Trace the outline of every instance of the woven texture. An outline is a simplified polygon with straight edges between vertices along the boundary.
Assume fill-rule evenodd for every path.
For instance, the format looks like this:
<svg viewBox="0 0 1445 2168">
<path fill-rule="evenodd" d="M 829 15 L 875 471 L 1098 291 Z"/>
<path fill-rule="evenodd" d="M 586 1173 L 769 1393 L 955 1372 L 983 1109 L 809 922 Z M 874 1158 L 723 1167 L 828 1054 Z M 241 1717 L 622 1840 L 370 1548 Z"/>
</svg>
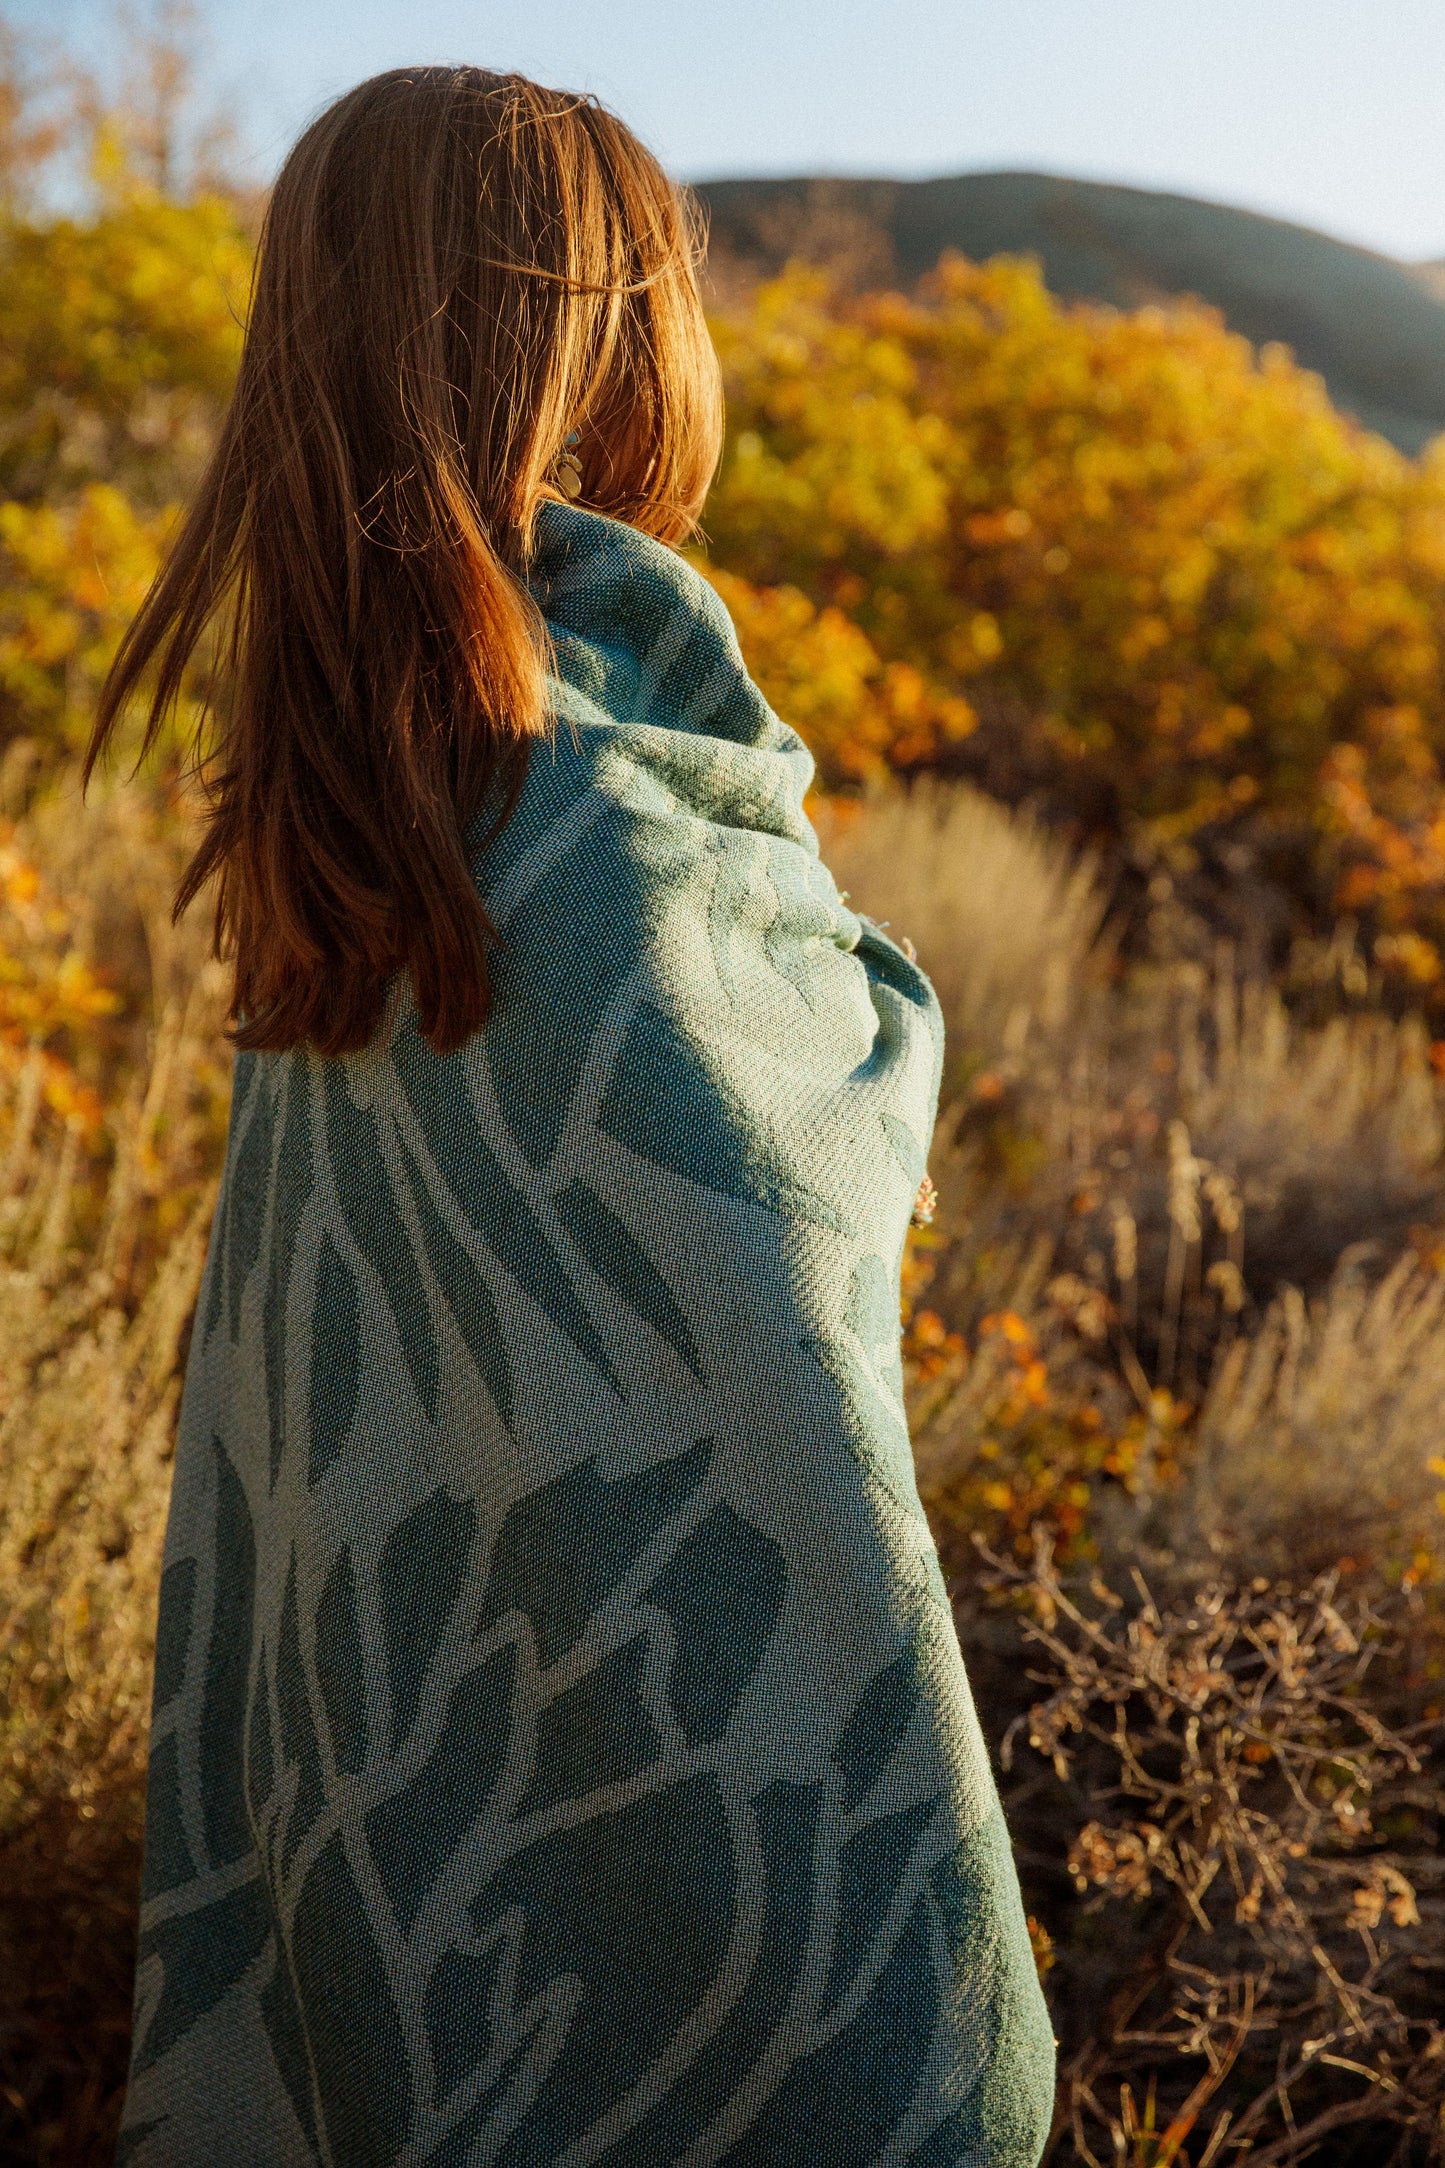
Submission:
<svg viewBox="0 0 1445 2168">
<path fill-rule="evenodd" d="M 1050 2115 L 1053 2050 L 1000 1811 L 915 1482 L 899 1391 L 900 1252 L 933 1121 L 943 1045 L 937 1000 L 915 964 L 838 896 L 801 807 L 812 761 L 748 679 L 721 602 L 674 552 L 597 514 L 549 504 L 532 579 L 558 643 L 556 742 L 537 750 L 517 813 L 476 864 L 500 933 L 494 1018 L 458 1055 L 435 1057 L 400 986 L 377 1044 L 358 1057 L 241 1056 L 225 1176 L 189 1359 L 161 1593 L 133 2069 L 119 2159 L 145 2167 L 506 2167 L 1032 2168 Z"/>
</svg>

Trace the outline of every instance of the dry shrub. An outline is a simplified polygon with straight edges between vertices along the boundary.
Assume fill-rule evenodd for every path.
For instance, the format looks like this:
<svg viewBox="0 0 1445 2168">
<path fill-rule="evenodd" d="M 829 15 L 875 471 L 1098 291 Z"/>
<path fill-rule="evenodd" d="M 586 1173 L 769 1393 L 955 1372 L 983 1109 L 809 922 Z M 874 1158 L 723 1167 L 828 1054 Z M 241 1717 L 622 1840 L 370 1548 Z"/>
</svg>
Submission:
<svg viewBox="0 0 1445 2168">
<path fill-rule="evenodd" d="M 907 793 L 880 794 L 860 807 L 823 805 L 817 818 L 824 857 L 855 908 L 867 912 L 899 940 L 912 939 L 935 985 L 947 1019 L 950 1077 L 968 1077 L 988 1065 L 1020 1056 L 1032 1038 L 1058 1042 L 1075 1015 L 1081 987 L 1096 959 L 1105 902 L 1092 862 L 1079 860 L 1043 828 L 963 785 L 947 786 L 922 776 Z"/>
<path fill-rule="evenodd" d="M 1417 1023 L 1297 1003 L 1287 989 L 1240 979 L 1229 951 L 1119 962 L 1091 879 L 1026 823 L 938 794 L 901 798 L 845 830 L 831 855 L 858 906 L 910 933 L 945 1002 L 953 1047 L 934 1162 L 939 1218 L 916 1238 L 904 1289 L 916 1460 L 987 1728 L 1004 1749 L 1006 1799 L 1064 2056 L 1052 2161 L 1157 2168 L 1313 2160 L 1371 2168 L 1445 2158 L 1445 2040 L 1434 2020 L 1445 1961 L 1445 1880 L 1437 1863 L 1442 1805 L 1440 1475 L 1445 1466 L 1445 1275 L 1442 1271 L 1442 1097 Z"/>
<path fill-rule="evenodd" d="M 1043 1540 L 1027 1568 L 988 1553 L 984 1587 L 1012 1601 L 1015 1631 L 1041 1660 L 1031 1676 L 1044 1693 L 1003 1732 L 1001 1758 L 1016 1842 L 1041 1846 L 1055 1875 L 1043 1901 L 1052 2003 L 1064 2050 L 1051 2156 L 1099 2166 L 1101 2153 L 1136 2168 L 1333 2158 L 1375 2162 L 1436 2159 L 1445 2120 L 1445 2030 L 1439 2022 L 1439 1975 L 1445 1971 L 1445 1864 L 1441 1858 L 1440 1712 L 1421 1722 L 1410 1676 L 1419 1641 L 1418 1599 L 1343 1594 L 1333 1573 L 1308 1583 L 1212 1576 L 1160 1603 L 1136 1573 L 1127 1600 L 1093 1574 L 1086 1592 L 1063 1581 Z M 1063 1817 L 1072 1835 L 1062 1860 L 1056 1826 Z"/>
<path fill-rule="evenodd" d="M 1383 1264 L 1445 1213 L 1445 1105 L 1419 1021 L 1359 1012 L 1300 1022 L 1278 986 L 1238 977 L 1233 950 L 1219 943 L 1208 968 L 1186 957 L 1122 970 L 1106 931 L 1106 901 L 1090 861 L 1073 861 L 1055 837 L 969 791 L 922 783 L 825 828 L 825 848 L 854 905 L 912 939 L 943 1000 L 951 1050 L 940 1141 L 965 1151 L 957 1200 L 992 1248 L 1041 1235 L 1060 1242 L 1060 1265 L 1105 1284 L 1119 1251 L 1116 1229 L 1127 1220 L 1133 1270 L 1108 1285 L 1135 1339 L 1164 1356 L 1165 1384 L 1199 1386 L 1199 1367 L 1236 1293 L 1259 1314 L 1283 1284 L 1322 1290 L 1346 1247 L 1367 1241 Z"/>
<path fill-rule="evenodd" d="M 3 2057 L 0 2157 L 65 2162 L 107 2158 L 124 2074 L 155 1603 L 182 1343 L 203 1259 L 209 1199 L 203 1199 L 132 1316 L 114 1298 L 113 1282 L 99 1269 L 66 1282 L 11 1263 L 0 1270 L 0 1390 L 6 1402 L 0 1433 L 0 1685 L 5 1706 L 0 1751 L 0 2053 Z"/>
<path fill-rule="evenodd" d="M 1345 1557 L 1427 1577 L 1442 1532 L 1437 1504 L 1445 1457 L 1445 1276 L 1407 1252 L 1374 1284 L 1355 1259 L 1345 1258 L 1325 1296 L 1308 1305 L 1296 1289 L 1286 1289 L 1255 1333 L 1224 1350 L 1201 1406 L 1191 1455 L 1189 1490 L 1172 1509 L 1197 1544 L 1237 1561 L 1241 1571 L 1311 1573 Z"/>
<path fill-rule="evenodd" d="M 163 891 L 179 823 L 164 808 L 127 796 L 83 814 L 50 803 L 13 827 L 9 848 L 41 866 L 58 903 L 46 923 L 78 964 L 101 955 L 133 964 L 116 1045 L 13 1049 L 0 1061 L 0 1770 L 0 2160 L 77 2163 L 109 2160 L 124 2077 L 155 1602 L 181 1366 L 212 1208 L 224 1094 L 220 975 L 204 961 L 200 924 L 170 929 Z M 103 1119 L 92 1135 L 82 1111 L 58 1115 L 35 1087 L 41 1051 L 99 1078 Z"/>
<path fill-rule="evenodd" d="M 1053 1273 L 1053 1252 L 1042 1245 L 1006 1274 L 1013 1257 L 984 1257 L 977 1272 L 999 1271 L 997 1305 L 930 1379 L 915 1357 L 911 1398 L 918 1479 L 947 1563 L 966 1572 L 972 1532 L 1009 1527 L 1026 1550 L 1033 1520 L 1042 1514 L 1060 1536 L 1084 1531 L 1093 1554 L 1115 1572 L 1141 1559 L 1183 1569 L 1201 1560 L 1227 1561 L 1240 1576 L 1315 1573 L 1336 1565 L 1432 1585 L 1442 1580 L 1440 1500 L 1445 1493 L 1445 1275 L 1408 1252 L 1379 1280 L 1347 1255 L 1326 1291 L 1310 1301 L 1287 1287 L 1255 1328 L 1219 1345 L 1211 1378 L 1197 1406 L 1151 1387 L 1132 1357 L 1129 1375 L 1114 1362 L 1130 1348 L 1089 1313 L 1090 1292 L 1070 1276 Z"/>
<path fill-rule="evenodd" d="M 1015 1298 L 1044 1310 L 1049 1264 L 1074 1266 L 1152 1351 L 1172 1333 L 1178 1353 L 1206 1320 L 1235 1329 L 1260 1322 L 1283 1283 L 1324 1292 L 1348 1247 L 1368 1276 L 1413 1242 L 1428 1268 L 1442 1212 L 1442 1099 L 1419 1022 L 1363 1013 L 1301 1023 L 1278 987 L 1237 978 L 1227 947 L 1207 971 L 1188 959 L 1123 972 L 1108 945 L 1098 881 L 1043 831 L 977 796 L 926 785 L 824 823 L 825 850 L 856 905 L 913 940 L 942 997 L 954 1056 L 945 1085 L 936 1166 L 946 1197 L 934 1293 L 975 1287 L 974 1311 Z"/>
<path fill-rule="evenodd" d="M 1035 1085 L 1041 1107 L 1052 1108 L 1051 1146 L 1068 1150 L 1079 1173 L 1074 1198 L 1100 1192 L 1092 1211 L 1075 1213 L 1096 1241 L 1126 1211 L 1138 1229 L 1139 1273 L 1139 1324 L 1140 1336 L 1159 1351 L 1166 1382 L 1193 1389 L 1233 1292 L 1258 1309 L 1286 1282 L 1307 1291 L 1327 1285 L 1345 1248 L 1366 1243 L 1383 1268 L 1412 1236 L 1441 1217 L 1442 1101 L 1419 1020 L 1358 1013 L 1307 1025 L 1293 1018 L 1279 988 L 1235 978 L 1231 953 L 1224 949 L 1208 972 L 1186 962 L 1122 990 L 1099 1014 L 1088 1067 L 1055 1065 L 1063 1093 Z"/>
</svg>

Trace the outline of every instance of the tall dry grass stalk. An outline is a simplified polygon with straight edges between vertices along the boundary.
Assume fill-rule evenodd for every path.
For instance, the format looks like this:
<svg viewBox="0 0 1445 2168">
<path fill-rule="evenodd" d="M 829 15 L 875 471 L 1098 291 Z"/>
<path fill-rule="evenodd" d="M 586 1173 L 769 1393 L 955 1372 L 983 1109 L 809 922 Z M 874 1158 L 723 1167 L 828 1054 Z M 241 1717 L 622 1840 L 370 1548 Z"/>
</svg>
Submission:
<svg viewBox="0 0 1445 2168">
<path fill-rule="evenodd" d="M 1425 1570 L 1443 1532 L 1438 1506 L 1445 1467 L 1445 1275 L 1407 1253 L 1373 1284 L 1356 1259 L 1346 1258 L 1324 1297 L 1309 1305 L 1296 1289 L 1285 1289 L 1256 1332 L 1225 1349 L 1203 1401 L 1196 1430 L 1188 1495 L 1179 1509 L 1203 1545 L 1249 1569 L 1303 1573 L 1322 1571 L 1343 1557 L 1382 1555 L 1400 1571 Z"/>
<path fill-rule="evenodd" d="M 1090 961 L 1096 960 L 1107 901 L 1091 860 L 1080 860 L 1027 816 L 1012 814 L 975 790 L 920 778 L 908 792 L 878 796 L 859 809 L 822 809 L 818 822 L 824 856 L 853 905 L 886 926 L 896 940 L 912 940 L 933 980 L 948 1021 L 952 1069 L 1018 1053 L 1038 1030 L 1053 1040 L 1071 1023 Z"/>
<path fill-rule="evenodd" d="M 169 926 L 169 876 L 184 839 L 174 809 L 127 792 L 80 814 L 63 799 L 49 801 L 9 827 L 12 859 L 43 874 L 36 938 L 58 946 L 57 975 L 107 964 L 121 1001 L 113 1032 L 100 1022 L 86 1045 L 0 1044 L 0 2120 L 0 2159 L 74 2163 L 108 2160 L 123 2075 L 157 1583 L 182 1359 L 204 1255 L 222 1138 L 228 1066 L 220 1034 L 225 978 L 206 959 L 202 925 Z M 36 959 L 10 955 L 22 975 Z"/>
<path fill-rule="evenodd" d="M 154 1597 L 178 1384 L 177 1365 L 203 1263 L 213 1190 L 203 1186 L 137 1300 L 126 1301 L 132 1256 L 147 1237 L 148 1199 L 135 1175 L 154 1148 L 155 1109 L 142 1106 L 117 1123 L 115 1168 L 97 1197 L 85 1194 L 69 1134 L 32 1154 L 27 1185 L 0 1192 L 0 1206 L 21 1205 L 15 1249 L 0 1265 L 0 1678 L 0 1836 L 14 1830 L 54 1795 L 76 1799 L 137 1768 L 143 1750 L 150 1661 L 149 1610 Z M 67 1240 L 77 1220 L 97 1221 L 98 1251 L 84 1259 Z"/>
</svg>

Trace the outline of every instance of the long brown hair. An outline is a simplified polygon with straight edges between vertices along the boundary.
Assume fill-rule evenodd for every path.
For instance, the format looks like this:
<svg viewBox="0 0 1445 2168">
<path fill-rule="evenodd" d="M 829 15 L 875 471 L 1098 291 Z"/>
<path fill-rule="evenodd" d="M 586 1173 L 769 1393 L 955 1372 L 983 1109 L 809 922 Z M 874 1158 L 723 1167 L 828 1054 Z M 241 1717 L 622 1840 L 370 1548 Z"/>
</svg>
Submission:
<svg viewBox="0 0 1445 2168">
<path fill-rule="evenodd" d="M 374 1035 L 393 973 L 409 969 L 421 1029 L 440 1053 L 464 1043 L 486 1017 L 491 925 L 468 863 L 467 830 L 484 807 L 505 820 L 521 786 L 530 741 L 548 729 L 546 626 L 524 583 L 540 500 L 556 494 L 555 459 L 576 429 L 585 503 L 673 544 L 693 533 L 721 445 L 721 393 L 696 281 L 703 235 L 696 208 L 628 129 L 594 100 L 478 68 L 388 71 L 347 92 L 303 133 L 280 172 L 263 227 L 239 382 L 201 488 L 108 674 L 85 763 L 86 782 L 143 680 L 151 685 L 142 760 L 175 710 L 208 625 L 221 625 L 222 692 L 191 745 L 207 801 L 203 840 L 177 891 L 176 915 L 217 875 L 215 953 L 232 958 L 239 1047 L 351 1052 Z"/>
</svg>

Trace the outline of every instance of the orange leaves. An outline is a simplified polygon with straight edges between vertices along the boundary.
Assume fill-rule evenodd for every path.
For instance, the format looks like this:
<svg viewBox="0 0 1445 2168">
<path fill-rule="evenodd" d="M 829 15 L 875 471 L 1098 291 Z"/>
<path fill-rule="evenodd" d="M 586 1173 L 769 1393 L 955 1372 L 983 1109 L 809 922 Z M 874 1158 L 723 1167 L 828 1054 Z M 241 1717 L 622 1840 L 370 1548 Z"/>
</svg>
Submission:
<svg viewBox="0 0 1445 2168">
<path fill-rule="evenodd" d="M 963 1335 L 948 1328 L 936 1312 L 923 1307 L 907 1320 L 902 1349 L 906 1370 L 917 1383 L 929 1383 L 960 1375 L 968 1363 L 968 1349 Z"/>
<path fill-rule="evenodd" d="M 1056 1963 L 1056 1953 L 1053 1939 L 1046 1929 L 1031 1912 L 1027 1917 L 1026 1923 L 1031 1949 L 1039 1977 L 1041 1981 Z"/>
<path fill-rule="evenodd" d="M 1151 1867 L 1162 1848 L 1164 1834 L 1155 1824 L 1143 1823 L 1132 1829 L 1109 1831 L 1096 1821 L 1090 1821 L 1080 1830 L 1069 1850 L 1068 1868 L 1077 1890 L 1081 1893 L 1094 1886 L 1113 1896 L 1137 1900 L 1148 1897 L 1152 1888 Z"/>
<path fill-rule="evenodd" d="M 73 916 L 46 888 L 38 869 L 17 851 L 9 834 L 0 828 L 0 1065 L 23 1078 L 17 1105 L 44 1106 L 59 1119 L 93 1138 L 102 1124 L 102 1106 L 97 1094 L 80 1076 L 71 1055 L 93 1037 L 98 1020 L 115 1014 L 121 1005 L 115 993 L 101 983 L 77 948 Z"/>
<path fill-rule="evenodd" d="M 989 548 L 1002 543 L 1021 540 L 1029 534 L 1033 524 L 1030 513 L 1018 506 L 971 514 L 963 523 L 963 533 L 969 542 L 981 548 Z"/>
<path fill-rule="evenodd" d="M 1013 1310 L 984 1316 L 979 1327 L 980 1343 L 996 1338 L 1000 1342 L 1009 1371 L 1005 1393 L 997 1409 L 996 1420 L 1003 1427 L 1013 1427 L 1021 1421 L 1029 1410 L 1049 1407 L 1051 1397 L 1047 1367 L 1039 1356 L 1032 1330 Z"/>
<path fill-rule="evenodd" d="M 909 662 L 885 662 L 862 629 L 838 606 L 818 607 L 795 586 L 755 587 L 736 575 L 705 564 L 700 566 L 720 592 L 733 618 L 748 667 L 773 707 L 805 737 L 819 764 L 821 786 L 831 789 L 875 780 L 893 770 L 936 759 L 946 743 L 964 738 L 977 720 L 967 700 L 943 693 Z"/>
<path fill-rule="evenodd" d="M 65 508 L 0 501 L 0 736 L 33 735 L 52 748 L 83 745 L 89 733 L 93 701 L 122 632 L 143 597 L 157 565 L 166 517 L 141 518 L 117 489 L 95 483 Z"/>
<path fill-rule="evenodd" d="M 947 256 L 917 295 L 834 296 L 823 274 L 793 266 L 760 290 L 751 315 L 718 325 L 733 433 L 708 512 L 714 555 L 757 588 L 804 596 L 820 614 L 840 609 L 870 643 L 869 694 L 819 711 L 785 669 L 769 665 L 780 709 L 819 745 L 826 777 L 846 786 L 877 767 L 947 761 L 952 729 L 933 712 L 940 699 L 962 700 L 999 737 L 1003 766 L 1046 778 L 1087 824 L 1175 837 L 1240 819 L 1301 834 L 1312 853 L 1311 907 L 1369 912 L 1386 940 L 1378 961 L 1409 990 L 1432 987 L 1445 939 L 1445 447 L 1411 461 L 1331 408 L 1322 383 L 1276 347 L 1257 354 L 1211 310 L 1184 303 L 1130 313 L 1056 303 L 1029 262 L 974 263 Z M 896 665 L 915 673 L 906 697 L 924 719 L 910 727 L 886 675 Z"/>
<path fill-rule="evenodd" d="M 1430 727 L 1418 708 L 1408 706 L 1377 712 L 1366 719 L 1365 742 L 1337 745 L 1323 765 L 1320 782 L 1320 824 L 1334 844 L 1340 865 L 1335 893 L 1340 910 L 1367 915 L 1377 929 L 1372 944 L 1375 962 L 1397 986 L 1419 998 L 1445 989 L 1445 802 Z"/>
<path fill-rule="evenodd" d="M 931 1216 L 926 1222 L 911 1221 L 906 1239 L 901 1274 L 902 1356 L 906 1374 L 916 1387 L 955 1383 L 968 1367 L 969 1355 L 964 1335 L 947 1327 L 935 1310 L 919 1306 L 919 1298 L 926 1290 L 936 1269 L 941 1233 Z"/>
</svg>

